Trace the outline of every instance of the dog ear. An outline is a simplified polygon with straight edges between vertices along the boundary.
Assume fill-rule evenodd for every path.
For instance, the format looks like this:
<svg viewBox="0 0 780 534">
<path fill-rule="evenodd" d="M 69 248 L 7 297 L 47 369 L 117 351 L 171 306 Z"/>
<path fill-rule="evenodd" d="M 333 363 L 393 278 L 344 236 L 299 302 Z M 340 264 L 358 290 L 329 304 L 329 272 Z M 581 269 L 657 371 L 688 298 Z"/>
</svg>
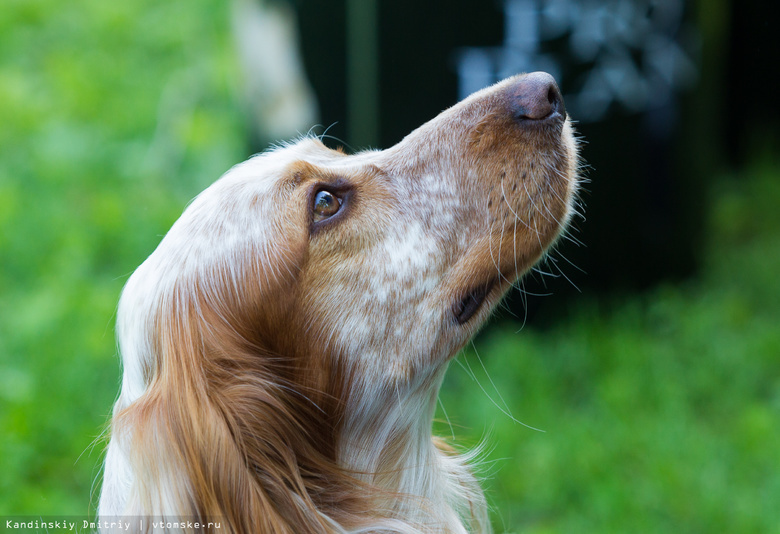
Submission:
<svg viewBox="0 0 780 534">
<path fill-rule="evenodd" d="M 338 468 L 335 458 L 334 424 L 323 407 L 311 400 L 316 397 L 302 393 L 286 360 L 238 334 L 236 329 L 224 324 L 224 316 L 204 303 L 170 298 L 177 305 L 158 309 L 149 341 L 134 345 L 146 347 L 154 354 L 140 359 L 150 362 L 146 389 L 140 397 L 116 413 L 112 425 L 113 439 L 125 454 L 134 481 L 126 507 L 130 514 L 170 518 L 184 517 L 221 523 L 220 532 L 330 532 L 360 508 L 358 482 Z"/>
</svg>

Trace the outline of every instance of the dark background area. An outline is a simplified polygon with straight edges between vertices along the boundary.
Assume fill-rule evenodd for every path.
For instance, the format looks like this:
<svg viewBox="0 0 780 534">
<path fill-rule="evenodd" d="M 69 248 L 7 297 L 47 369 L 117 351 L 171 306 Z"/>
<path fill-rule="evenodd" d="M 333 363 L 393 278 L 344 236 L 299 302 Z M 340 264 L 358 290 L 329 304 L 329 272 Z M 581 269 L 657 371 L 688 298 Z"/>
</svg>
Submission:
<svg viewBox="0 0 780 534">
<path fill-rule="evenodd" d="M 772 21 L 777 19 L 778 7 L 765 2 L 713 2 L 685 3 L 681 26 L 670 36 L 687 46 L 697 69 L 697 84 L 675 92 L 668 101 L 656 96 L 640 112 L 613 106 L 604 117 L 576 125 L 585 142 L 582 150 L 589 182 L 584 189 L 585 219 L 576 221 L 573 236 L 584 246 L 561 245 L 559 263 L 568 263 L 565 277 L 531 275 L 526 279 L 527 301 L 516 294 L 509 299 L 509 306 L 517 317 L 538 316 L 545 322 L 565 304 L 564 298 L 582 291 L 613 292 L 647 289 L 662 281 L 683 279 L 697 272 L 701 261 L 702 228 L 712 175 L 724 165 L 737 166 L 759 148 L 777 147 L 779 77 L 774 72 L 780 52 Z M 298 13 L 304 66 L 318 98 L 322 124 L 332 137 L 331 146 L 344 145 L 356 150 L 368 146 L 385 148 L 399 141 L 403 136 L 458 100 L 457 53 L 465 47 L 499 47 L 505 38 L 505 16 L 499 1 L 477 5 L 471 1 L 377 2 L 378 32 L 378 83 L 363 90 L 378 92 L 379 114 L 377 138 L 371 143 L 350 136 L 350 116 L 347 104 L 348 42 L 332 37 L 346 34 L 348 2 L 293 1 Z M 542 42 L 542 52 L 556 51 L 563 75 L 559 82 L 565 95 L 589 66 L 572 62 L 561 38 Z M 645 2 L 648 17 L 654 16 L 666 2 Z"/>
</svg>

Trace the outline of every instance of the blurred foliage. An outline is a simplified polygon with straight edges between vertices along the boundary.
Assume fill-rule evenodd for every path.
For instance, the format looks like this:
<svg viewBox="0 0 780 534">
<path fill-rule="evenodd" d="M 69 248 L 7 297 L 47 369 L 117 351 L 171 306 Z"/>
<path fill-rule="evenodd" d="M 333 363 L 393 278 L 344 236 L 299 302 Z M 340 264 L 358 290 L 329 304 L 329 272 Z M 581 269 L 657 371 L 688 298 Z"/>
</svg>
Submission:
<svg viewBox="0 0 780 534">
<path fill-rule="evenodd" d="M 90 511 L 103 444 L 99 437 L 118 389 L 119 373 L 112 331 L 115 304 L 127 275 L 149 254 L 191 196 L 244 156 L 244 134 L 225 4 L 216 0 L 111 2 L 80 0 L 66 5 L 49 0 L 5 0 L 0 25 L 0 268 L 0 514 L 77 515 Z M 579 299 L 557 325 L 543 331 L 527 328 L 518 333 L 508 321 L 489 329 L 452 366 L 441 397 L 450 419 L 436 429 L 473 445 L 487 433 L 488 451 L 483 465 L 498 531 L 549 532 L 777 532 L 780 524 L 780 474 L 777 467 L 780 411 L 780 281 L 780 169 L 758 159 L 743 176 L 723 178 L 714 185 L 706 267 L 699 278 L 638 296 Z M 528 429 L 501 412 L 546 432 Z"/>
<path fill-rule="evenodd" d="M 113 340 L 113 315 L 119 293 L 128 274 L 149 254 L 190 197 L 244 156 L 243 130 L 234 84 L 236 77 L 225 4 L 214 0 L 109 2 L 86 0 L 64 4 L 49 0 L 5 0 L 0 19 L 0 301 L 0 514 L 86 514 L 102 447 L 91 445 L 102 429 L 118 389 L 119 370 Z"/>
</svg>

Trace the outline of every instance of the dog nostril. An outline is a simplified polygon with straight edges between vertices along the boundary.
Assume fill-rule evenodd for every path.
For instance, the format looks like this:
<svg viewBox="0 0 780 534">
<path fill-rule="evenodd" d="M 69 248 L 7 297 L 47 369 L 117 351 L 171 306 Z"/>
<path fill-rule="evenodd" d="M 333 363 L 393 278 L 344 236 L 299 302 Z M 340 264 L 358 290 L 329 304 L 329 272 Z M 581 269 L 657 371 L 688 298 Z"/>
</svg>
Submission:
<svg viewBox="0 0 780 534">
<path fill-rule="evenodd" d="M 555 86 L 551 86 L 548 91 L 547 98 L 550 105 L 553 111 L 557 111 L 558 106 L 560 101 L 560 99 L 557 88 Z"/>
<path fill-rule="evenodd" d="M 523 121 L 538 121 L 555 117 L 565 117 L 565 110 L 562 97 L 555 81 L 551 75 L 543 72 L 534 72 L 521 77 L 512 88 L 512 94 L 515 117 Z"/>
</svg>

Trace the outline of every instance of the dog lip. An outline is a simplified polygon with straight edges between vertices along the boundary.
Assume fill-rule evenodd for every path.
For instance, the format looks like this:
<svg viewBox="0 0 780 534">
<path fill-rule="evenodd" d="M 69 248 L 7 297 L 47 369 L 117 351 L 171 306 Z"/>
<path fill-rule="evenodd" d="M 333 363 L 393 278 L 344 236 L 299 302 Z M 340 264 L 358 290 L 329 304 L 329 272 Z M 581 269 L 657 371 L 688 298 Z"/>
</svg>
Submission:
<svg viewBox="0 0 780 534">
<path fill-rule="evenodd" d="M 489 281 L 478 285 L 473 288 L 462 297 L 454 302 L 451 309 L 452 314 L 457 324 L 462 325 L 469 321 L 481 307 L 485 299 L 496 284 L 496 278 Z"/>
<path fill-rule="evenodd" d="M 553 109 L 545 116 L 536 118 L 532 118 L 524 115 L 520 115 L 516 117 L 519 123 L 525 127 L 531 127 L 549 125 L 562 125 L 565 121 L 567 117 L 565 110 L 561 113 L 558 109 Z"/>
</svg>

